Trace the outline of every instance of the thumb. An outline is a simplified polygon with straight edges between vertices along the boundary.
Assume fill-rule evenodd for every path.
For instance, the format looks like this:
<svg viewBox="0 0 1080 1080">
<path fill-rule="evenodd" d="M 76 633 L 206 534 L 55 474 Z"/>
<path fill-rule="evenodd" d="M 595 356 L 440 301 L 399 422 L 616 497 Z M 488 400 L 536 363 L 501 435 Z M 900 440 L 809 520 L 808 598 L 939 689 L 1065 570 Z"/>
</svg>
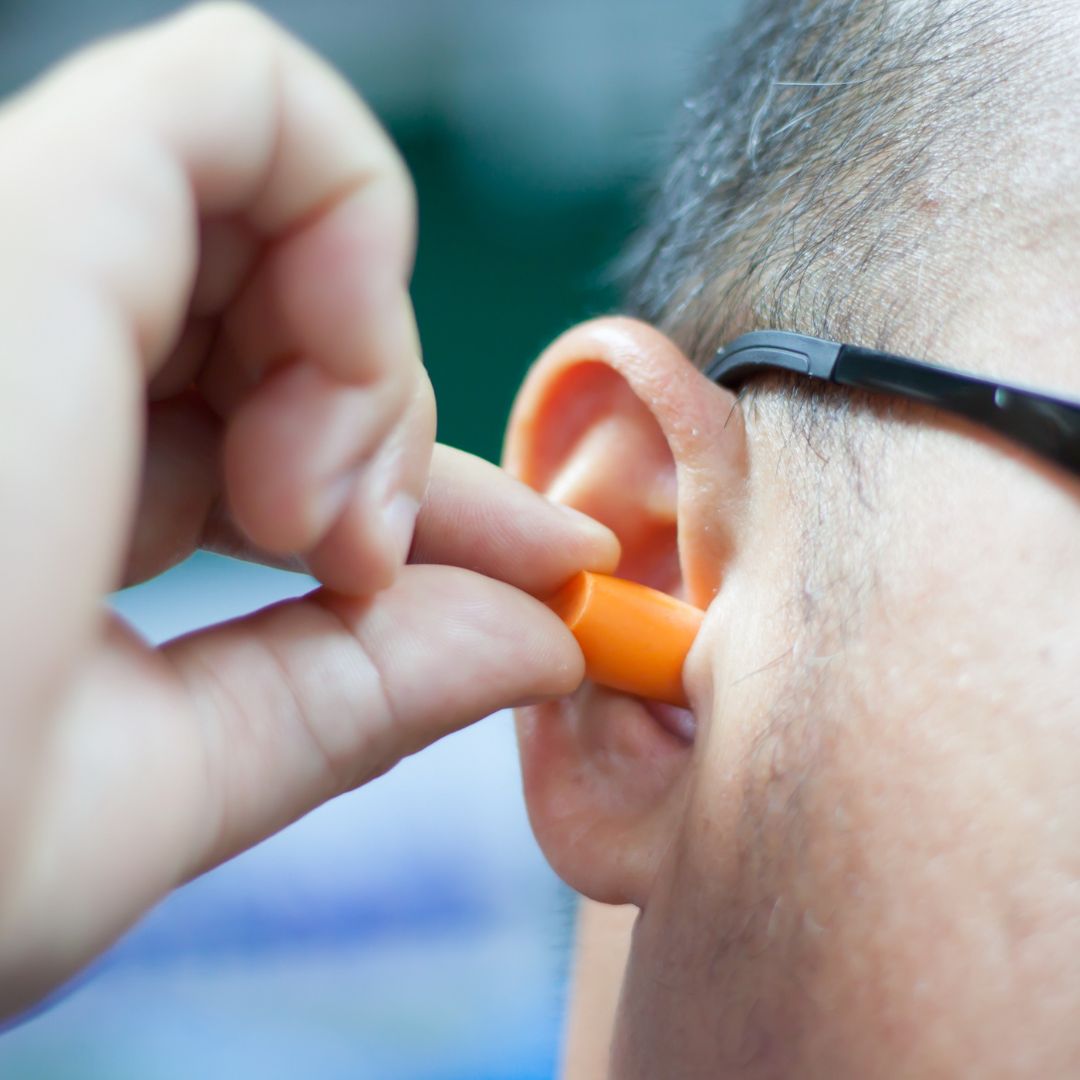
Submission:
<svg viewBox="0 0 1080 1080">
<path fill-rule="evenodd" d="M 191 795 L 204 805 L 192 874 L 200 872 L 264 837 L 331 796 L 366 782 L 437 739 L 491 713 L 528 700 L 571 693 L 581 682 L 585 666 L 578 646 L 561 621 L 540 602 L 509 585 L 463 569 L 441 566 L 410 566 L 390 589 L 363 601 L 323 591 L 171 644 L 165 652 L 182 678 L 205 740 L 214 790 Z"/>
</svg>

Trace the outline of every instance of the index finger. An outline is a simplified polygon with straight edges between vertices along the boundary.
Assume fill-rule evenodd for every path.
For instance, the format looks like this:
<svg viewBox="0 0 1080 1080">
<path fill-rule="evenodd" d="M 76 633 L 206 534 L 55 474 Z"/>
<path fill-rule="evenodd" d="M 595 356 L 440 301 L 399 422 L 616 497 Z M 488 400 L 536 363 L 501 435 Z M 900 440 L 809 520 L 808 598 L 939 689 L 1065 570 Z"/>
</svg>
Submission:
<svg viewBox="0 0 1080 1080">
<path fill-rule="evenodd" d="M 297 348 L 339 381 L 363 383 L 394 367 L 394 349 L 413 334 L 410 311 L 399 301 L 412 261 L 414 220 L 412 185 L 389 139 L 343 80 L 299 43 L 251 8 L 229 4 L 207 6 L 84 52 L 0 111 L 0 363 L 0 520 L 37 524 L 0 532 L 0 566 L 18 567 L 0 617 L 0 642 L 51 642 L 48 664 L 63 663 L 96 626 L 98 598 L 116 582 L 137 485 L 145 379 L 160 366 L 183 322 L 197 271 L 199 217 L 242 214 L 294 267 L 329 266 L 330 290 L 312 272 L 282 275 L 276 308 Z M 53 682 L 49 669 L 29 674 L 15 648 L 0 663 L 22 672 L 28 715 L 39 712 Z M 417 358 L 397 380 L 393 398 L 408 401 L 420 369 Z"/>
</svg>

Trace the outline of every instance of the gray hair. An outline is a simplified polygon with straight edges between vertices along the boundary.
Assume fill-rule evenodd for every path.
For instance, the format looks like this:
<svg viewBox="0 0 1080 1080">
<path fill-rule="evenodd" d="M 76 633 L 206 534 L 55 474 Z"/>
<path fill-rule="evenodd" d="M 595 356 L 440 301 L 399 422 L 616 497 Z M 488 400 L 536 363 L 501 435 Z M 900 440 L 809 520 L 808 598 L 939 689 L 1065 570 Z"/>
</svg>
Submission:
<svg viewBox="0 0 1080 1080">
<path fill-rule="evenodd" d="M 963 225 L 965 251 L 989 239 L 993 216 L 978 213 L 1003 190 L 987 176 L 1001 177 L 1003 153 L 1024 124 L 1024 95 L 1013 91 L 1033 81 L 1015 76 L 1031 62 L 1035 44 L 1060 30 L 1045 0 L 769 0 L 750 4 L 743 24 L 713 56 L 699 88 L 685 103 L 671 166 L 652 202 L 648 218 L 622 266 L 628 310 L 664 328 L 702 365 L 722 343 L 720 336 L 771 326 L 886 348 L 906 323 L 908 349 L 929 349 L 939 328 L 910 306 L 921 301 L 910 280 L 930 261 L 938 282 Z"/>
<path fill-rule="evenodd" d="M 685 103 L 670 166 L 622 266 L 627 309 L 666 331 L 702 367 L 727 339 L 756 328 L 785 329 L 934 358 L 935 343 L 950 330 L 957 306 L 980 294 L 979 273 L 993 273 L 995 250 L 1045 229 L 1046 202 L 1013 167 L 1047 130 L 1049 111 L 1025 68 L 1045 76 L 1055 53 L 1046 40 L 1061 30 L 1053 0 L 768 0 L 751 4 L 742 25 L 710 59 L 698 90 Z M 847 619 L 874 587 L 873 511 L 881 493 L 882 457 L 899 452 L 888 417 L 911 417 L 919 408 L 792 378 L 754 379 L 742 407 L 784 448 L 787 481 L 801 520 L 800 566 L 794 567 L 804 624 L 820 632 L 823 620 Z M 1054 153 L 1033 154 L 1051 172 Z"/>
</svg>

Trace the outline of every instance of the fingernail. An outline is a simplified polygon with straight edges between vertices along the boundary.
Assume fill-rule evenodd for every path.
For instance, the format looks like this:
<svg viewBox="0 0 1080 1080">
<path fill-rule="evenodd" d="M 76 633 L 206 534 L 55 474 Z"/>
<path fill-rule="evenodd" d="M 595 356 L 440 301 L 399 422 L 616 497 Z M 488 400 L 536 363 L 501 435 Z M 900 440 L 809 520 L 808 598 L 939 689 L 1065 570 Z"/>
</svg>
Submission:
<svg viewBox="0 0 1080 1080">
<path fill-rule="evenodd" d="M 406 562 L 412 543 L 419 506 L 418 501 L 407 493 L 399 492 L 393 496 L 387 504 L 383 513 L 383 523 L 389 544 L 397 564 L 402 565 Z"/>
<path fill-rule="evenodd" d="M 620 546 L 616 534 L 609 528 L 590 516 L 563 503 L 551 502 L 551 505 L 557 508 L 570 520 L 578 531 L 587 535 L 590 540 L 611 549 L 617 559 Z"/>
</svg>

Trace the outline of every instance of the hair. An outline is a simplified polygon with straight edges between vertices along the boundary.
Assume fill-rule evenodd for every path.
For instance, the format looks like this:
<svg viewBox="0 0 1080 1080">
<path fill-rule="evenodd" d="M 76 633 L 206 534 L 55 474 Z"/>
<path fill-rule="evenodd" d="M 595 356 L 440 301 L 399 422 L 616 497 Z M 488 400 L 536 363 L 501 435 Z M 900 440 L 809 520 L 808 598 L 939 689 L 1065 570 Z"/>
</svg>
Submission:
<svg viewBox="0 0 1080 1080">
<path fill-rule="evenodd" d="M 671 163 L 621 267 L 627 309 L 666 331 L 700 367 L 726 342 L 749 329 L 783 329 L 931 358 L 946 349 L 953 324 L 966 305 L 977 304 L 1001 251 L 1049 228 L 1047 186 L 1072 187 L 1074 172 L 1058 151 L 1046 95 L 1034 92 L 1033 69 L 1052 87 L 1053 34 L 1061 35 L 1062 5 L 1050 0 L 768 0 L 750 4 L 740 26 L 710 58 L 698 89 L 684 103 Z M 919 407 L 792 377 L 754 379 L 742 403 L 787 446 L 791 492 L 803 508 L 803 621 L 811 623 L 821 597 L 867 588 L 872 561 L 851 542 L 864 530 L 862 509 L 875 506 L 877 463 L 888 450 L 892 426 L 881 419 L 911 416 Z M 1026 153 L 1041 164 L 1038 179 L 1015 168 Z M 851 609 L 842 598 L 825 610 Z"/>
<path fill-rule="evenodd" d="M 706 363 L 725 338 L 754 328 L 782 328 L 884 348 L 900 339 L 912 350 L 932 351 L 941 323 L 952 315 L 925 294 L 987 245 L 1000 242 L 1005 209 L 1013 232 L 1036 211 L 1009 173 L 1019 153 L 1017 132 L 1042 120 L 1040 107 L 1031 105 L 1029 67 L 1046 63 L 1033 54 L 1060 26 L 1043 0 L 767 0 L 751 5 L 740 27 L 712 57 L 699 89 L 685 102 L 671 165 L 623 267 L 629 309 L 668 331 L 700 365 Z"/>
<path fill-rule="evenodd" d="M 725 341 L 750 329 L 784 329 L 967 365 L 979 362 L 967 342 L 995 287 L 998 259 L 1012 270 L 1033 264 L 1050 283 L 1076 234 L 1058 224 L 1078 218 L 1070 138 L 1059 138 L 1076 88 L 1053 100 L 1071 74 L 1053 36 L 1076 5 L 1043 0 L 753 0 L 742 26 L 709 62 L 700 89 L 685 103 L 674 156 L 624 268 L 628 309 L 662 328 L 702 367 Z M 823 1006 L 817 967 L 829 965 L 839 941 L 812 925 L 817 883 L 840 880 L 848 893 L 875 879 L 868 854 L 875 839 L 852 824 L 851 806 L 880 804 L 872 768 L 864 789 L 848 772 L 851 745 L 876 737 L 857 714 L 890 707 L 876 696 L 898 676 L 878 679 L 873 666 L 900 671 L 919 632 L 885 610 L 880 628 L 895 635 L 897 648 L 874 653 L 848 645 L 866 641 L 879 579 L 905 572 L 876 555 L 895 516 L 881 529 L 868 509 L 889 499 L 909 448 L 924 430 L 922 409 L 788 375 L 750 380 L 744 402 L 751 449 L 765 441 L 766 482 L 790 485 L 792 510 L 776 528 L 800 530 L 791 566 L 762 558 L 755 571 L 773 576 L 755 596 L 772 621 L 783 603 L 788 649 L 734 679 L 761 679 L 753 699 L 739 698 L 715 722 L 742 728 L 752 740 L 730 792 L 742 807 L 735 831 L 719 840 L 732 871 L 715 890 L 701 889 L 711 938 L 698 945 L 730 1008 L 715 1022 L 718 1048 L 738 1048 L 740 1065 L 755 1075 L 798 1072 L 799 1050 Z M 914 672 L 911 681 L 925 690 L 947 674 Z M 848 908 L 839 891 L 830 900 L 838 924 Z M 887 735 L 875 752 L 887 756 L 894 746 Z"/>
</svg>

